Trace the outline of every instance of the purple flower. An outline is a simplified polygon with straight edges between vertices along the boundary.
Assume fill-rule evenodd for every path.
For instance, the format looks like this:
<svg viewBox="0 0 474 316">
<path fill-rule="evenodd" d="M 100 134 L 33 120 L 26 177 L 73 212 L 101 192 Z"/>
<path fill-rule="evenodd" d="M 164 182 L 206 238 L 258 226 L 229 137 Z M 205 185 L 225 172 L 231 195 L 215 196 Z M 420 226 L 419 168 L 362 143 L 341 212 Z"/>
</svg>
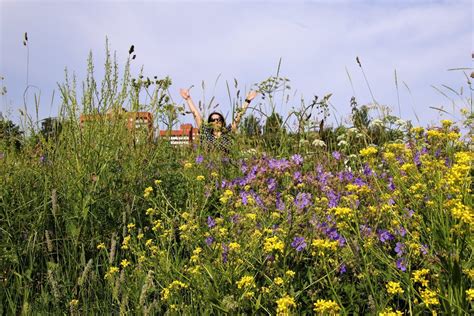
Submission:
<svg viewBox="0 0 474 316">
<path fill-rule="evenodd" d="M 364 171 L 363 169 L 364 175 L 369 176 L 373 175 L 372 174 L 372 170 L 367 163 L 366 165 L 365 163 L 364 167 Z"/>
<path fill-rule="evenodd" d="M 292 244 L 291 242 L 291 247 L 295 248 L 297 252 L 299 252 L 305 249 L 307 245 L 305 241 L 304 237 L 294 237 Z"/>
<path fill-rule="evenodd" d="M 197 156 L 195 162 L 197 163 L 195 164 L 200 164 L 202 163 L 204 159 L 202 155 L 198 155 L 200 156 Z"/>
<path fill-rule="evenodd" d="M 398 234 L 402 237 L 404 237 L 406 234 L 406 229 L 402 226 L 400 226 L 397 231 L 398 231 Z"/>
<path fill-rule="evenodd" d="M 363 225 L 360 226 L 360 232 L 364 237 L 368 237 L 372 232 L 372 229 L 368 226 L 363 224 Z"/>
<path fill-rule="evenodd" d="M 395 239 L 393 238 L 395 237 L 386 230 L 378 230 L 379 240 L 383 243 Z"/>
<path fill-rule="evenodd" d="M 302 192 L 298 193 L 295 199 L 295 205 L 298 209 L 302 210 L 303 209 L 311 204 L 311 199 L 312 197 L 310 193 L 300 193 Z"/>
<path fill-rule="evenodd" d="M 227 263 L 228 259 L 228 256 L 229 248 L 226 244 L 222 243 L 222 251 L 223 249 L 222 255 L 222 259 L 223 263 Z"/>
<path fill-rule="evenodd" d="M 336 151 L 332 152 L 332 157 L 338 161 L 340 160 L 341 156 L 340 152 Z"/>
<path fill-rule="evenodd" d="M 303 159 L 301 155 L 297 154 L 296 154 L 292 156 L 291 159 L 292 162 L 297 165 L 301 165 L 303 163 Z"/>
<path fill-rule="evenodd" d="M 340 268 L 339 269 L 339 273 L 342 274 L 346 273 L 347 269 L 345 264 L 341 264 Z"/>
<path fill-rule="evenodd" d="M 404 254 L 405 246 L 403 243 L 399 242 L 396 243 L 395 252 L 396 252 L 398 257 L 400 257 Z"/>
<path fill-rule="evenodd" d="M 298 183 L 301 178 L 301 173 L 300 171 L 296 171 L 295 173 L 294 171 L 293 177 L 294 181 L 298 181 Z"/>
<path fill-rule="evenodd" d="M 339 202 L 340 196 L 339 194 L 336 195 L 333 190 L 329 190 L 326 195 L 327 195 L 328 201 L 329 199 L 328 206 L 329 208 L 336 207 L 337 207 Z"/>
<path fill-rule="evenodd" d="M 211 236 L 210 236 L 206 238 L 205 241 L 208 246 L 209 246 L 214 242 L 214 238 Z"/>
<path fill-rule="evenodd" d="M 269 178 L 267 182 L 268 186 L 268 190 L 271 192 L 272 192 L 276 189 L 277 183 L 275 179 L 273 178 Z"/>
<path fill-rule="evenodd" d="M 276 209 L 281 211 L 285 209 L 285 204 L 282 200 L 281 197 L 281 193 L 279 192 L 277 192 L 276 199 Z"/>
<path fill-rule="evenodd" d="M 209 228 L 212 228 L 216 226 L 216 223 L 214 219 L 210 216 L 208 216 L 207 220 L 207 224 Z"/>
<path fill-rule="evenodd" d="M 400 270 L 404 272 L 405 272 L 407 268 L 406 265 L 406 259 L 404 258 L 400 258 L 398 259 L 397 259 L 396 263 L 396 267 Z"/>
<path fill-rule="evenodd" d="M 428 253 L 428 246 L 424 244 L 422 244 L 420 250 L 424 256 L 425 255 Z"/>
<path fill-rule="evenodd" d="M 394 191 L 396 187 L 393 182 L 393 178 L 391 177 L 390 176 L 389 181 L 388 185 L 387 185 L 389 190 Z"/>
</svg>

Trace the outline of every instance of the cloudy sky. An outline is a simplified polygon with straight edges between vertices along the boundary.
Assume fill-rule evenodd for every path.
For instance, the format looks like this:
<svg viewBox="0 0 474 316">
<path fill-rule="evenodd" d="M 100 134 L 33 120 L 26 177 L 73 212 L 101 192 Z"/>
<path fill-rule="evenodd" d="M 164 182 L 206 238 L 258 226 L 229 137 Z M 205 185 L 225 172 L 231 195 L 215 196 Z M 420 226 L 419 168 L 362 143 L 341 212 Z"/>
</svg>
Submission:
<svg viewBox="0 0 474 316">
<path fill-rule="evenodd" d="M 455 68 L 472 67 L 473 22 L 472 17 L 474 9 L 471 1 L 295 1 L 68 1 L 48 1 L 0 0 L 1 56 L 0 76 L 4 78 L 1 83 L 8 91 L 1 98 L 1 111 L 13 119 L 19 119 L 19 109 L 24 107 L 23 96 L 27 78 L 27 52 L 22 43 L 24 31 L 29 33 L 29 60 L 28 83 L 39 88 L 29 90 L 27 106 L 29 113 L 34 114 L 34 93 L 41 92 L 39 117 L 55 116 L 61 101 L 56 84 L 64 81 L 64 67 L 76 74 L 79 81 L 84 79 L 88 52 L 92 51 L 98 76 L 104 61 L 105 37 L 109 39 L 111 49 L 116 51 L 119 63 L 123 67 L 127 58 L 130 45 L 135 45 L 136 58 L 132 64 L 132 71 L 135 76 L 143 65 L 145 76 L 170 76 L 174 82 L 170 90 L 175 102 L 183 102 L 178 93 L 179 88 L 195 85 L 190 94 L 197 100 L 215 96 L 223 114 L 229 114 L 230 105 L 226 85 L 237 79 L 242 90 L 249 89 L 255 84 L 275 74 L 279 60 L 282 59 L 280 75 L 290 79 L 292 97 L 287 107 L 298 106 L 302 97 L 308 102 L 314 95 L 323 96 L 332 92 L 331 103 L 336 117 L 340 118 L 350 112 L 350 98 L 355 95 L 359 104 L 367 104 L 373 101 L 362 72 L 355 59 L 359 57 L 375 99 L 379 104 L 390 105 L 397 116 L 399 111 L 394 72 L 398 75 L 401 116 L 424 125 L 435 122 L 439 117 L 439 112 L 429 107 L 441 107 L 453 114 L 453 103 L 432 86 L 442 89 L 455 103 L 455 113 L 463 103 L 462 99 L 442 86 L 449 86 L 458 92 L 462 86 L 465 94 L 468 89 L 464 72 L 448 70 Z M 203 80 L 206 86 L 204 94 L 200 86 Z M 279 112 L 289 111 L 280 105 Z"/>
</svg>

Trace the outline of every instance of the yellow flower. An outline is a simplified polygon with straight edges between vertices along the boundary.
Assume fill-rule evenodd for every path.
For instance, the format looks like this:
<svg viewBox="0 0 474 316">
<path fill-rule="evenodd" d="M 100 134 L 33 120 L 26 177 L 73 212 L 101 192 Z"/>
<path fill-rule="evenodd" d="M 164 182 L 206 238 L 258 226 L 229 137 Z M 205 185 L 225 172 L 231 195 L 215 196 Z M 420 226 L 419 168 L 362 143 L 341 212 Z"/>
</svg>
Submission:
<svg viewBox="0 0 474 316">
<path fill-rule="evenodd" d="M 184 168 L 187 169 L 188 169 L 192 168 L 193 164 L 189 162 L 188 162 L 184 164 Z"/>
<path fill-rule="evenodd" d="M 331 300 L 327 300 L 319 299 L 314 304 L 314 311 L 317 313 L 322 313 L 335 314 L 339 312 L 340 311 L 340 307 L 339 306 L 335 301 Z"/>
<path fill-rule="evenodd" d="M 198 175 L 196 178 L 197 181 L 204 181 L 205 179 L 206 178 L 202 175 Z"/>
<path fill-rule="evenodd" d="M 474 301 L 474 288 L 471 288 L 465 291 L 466 295 L 466 298 L 469 302 Z"/>
<path fill-rule="evenodd" d="M 269 237 L 265 239 L 264 244 L 264 251 L 267 253 L 269 253 L 275 250 L 276 251 L 278 251 L 283 252 L 284 248 L 284 243 L 276 236 L 272 237 Z"/>
<path fill-rule="evenodd" d="M 296 307 L 296 304 L 293 298 L 288 295 L 285 295 L 285 296 L 277 300 L 276 299 L 277 309 L 277 315 L 289 315 L 290 309 Z"/>
<path fill-rule="evenodd" d="M 144 198 L 148 198 L 153 191 L 153 188 L 151 187 L 147 187 L 146 189 L 145 187 L 144 194 Z"/>
<path fill-rule="evenodd" d="M 144 234 L 143 233 L 139 233 L 137 236 L 137 239 L 140 240 L 144 237 Z"/>
<path fill-rule="evenodd" d="M 437 297 L 437 293 L 436 292 L 429 289 L 426 289 L 422 291 L 421 290 L 420 295 L 421 297 L 426 306 L 435 305 L 439 305 L 439 301 Z"/>
<path fill-rule="evenodd" d="M 149 208 L 146 210 L 146 214 L 147 216 L 149 215 L 153 215 L 155 214 L 155 210 L 153 208 Z"/>
<path fill-rule="evenodd" d="M 253 221 L 255 221 L 257 217 L 258 216 L 254 213 L 247 213 L 245 216 L 249 219 Z"/>
<path fill-rule="evenodd" d="M 453 121 L 445 119 L 443 120 L 441 120 L 441 121 L 443 128 L 447 128 L 446 129 L 450 127 L 453 123 Z"/>
<path fill-rule="evenodd" d="M 282 285 L 284 282 L 284 281 L 281 277 L 277 277 L 274 279 L 274 283 L 278 286 Z"/>
<path fill-rule="evenodd" d="M 127 235 L 124 239 L 122 243 L 121 249 L 125 249 L 123 250 L 129 249 L 129 244 L 131 237 L 130 235 Z"/>
<path fill-rule="evenodd" d="M 108 269 L 110 270 L 105 274 L 104 278 L 106 279 L 110 278 L 119 271 L 119 268 L 114 266 L 112 266 Z"/>
<path fill-rule="evenodd" d="M 229 243 L 229 247 L 228 245 L 230 251 L 233 251 L 237 252 L 239 251 L 241 247 L 239 243 L 233 242 Z"/>
<path fill-rule="evenodd" d="M 412 281 L 415 283 L 421 283 L 422 286 L 427 287 L 428 285 L 428 280 L 424 278 L 429 274 L 430 270 L 428 269 L 422 269 L 420 270 L 416 270 L 412 272 Z"/>
<path fill-rule="evenodd" d="M 378 152 L 377 148 L 376 148 L 372 146 L 359 150 L 361 151 L 359 152 L 362 157 L 366 157 L 374 155 Z"/>
<path fill-rule="evenodd" d="M 128 229 L 131 230 L 135 228 L 137 226 L 133 223 L 129 223 L 127 226 Z"/>
<path fill-rule="evenodd" d="M 162 182 L 162 180 L 155 180 L 154 182 L 156 186 L 160 185 Z"/>
<path fill-rule="evenodd" d="M 216 172 L 212 172 L 211 175 L 213 177 L 217 177 L 218 175 L 218 173 Z"/>
<path fill-rule="evenodd" d="M 97 245 L 97 249 L 99 250 L 106 249 L 105 243 L 100 243 Z"/>
<path fill-rule="evenodd" d="M 295 272 L 291 270 L 287 270 L 285 273 L 289 278 L 293 278 L 295 276 Z"/>
<path fill-rule="evenodd" d="M 253 276 L 250 276 L 246 275 L 248 276 L 243 276 L 240 280 L 236 282 L 237 287 L 240 289 L 244 288 L 248 288 L 255 287 L 254 278 Z"/>
<path fill-rule="evenodd" d="M 130 263 L 127 259 L 123 259 L 120 264 L 121 264 L 122 267 L 125 268 L 129 266 L 130 264 Z"/>
<path fill-rule="evenodd" d="M 73 307 L 77 306 L 79 304 L 79 300 L 75 299 L 72 299 L 69 303 L 70 306 Z"/>
<path fill-rule="evenodd" d="M 404 292 L 404 291 L 401 287 L 399 282 L 396 282 L 390 281 L 386 284 L 387 292 L 390 294 L 403 294 Z"/>
</svg>

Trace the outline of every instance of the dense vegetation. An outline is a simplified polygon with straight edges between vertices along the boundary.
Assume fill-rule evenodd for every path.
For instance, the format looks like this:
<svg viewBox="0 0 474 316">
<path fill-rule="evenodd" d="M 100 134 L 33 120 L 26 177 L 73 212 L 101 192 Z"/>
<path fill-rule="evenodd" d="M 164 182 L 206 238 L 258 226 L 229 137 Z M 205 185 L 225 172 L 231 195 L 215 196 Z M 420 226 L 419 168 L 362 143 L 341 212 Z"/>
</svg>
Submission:
<svg viewBox="0 0 474 316">
<path fill-rule="evenodd" d="M 94 80 L 92 58 L 79 101 L 74 78 L 61 85 L 62 103 L 59 118 L 22 133 L 18 127 L 6 119 L 1 122 L 0 191 L 0 314 L 97 314 L 101 313 L 158 314 L 368 314 L 391 315 L 435 313 L 472 314 L 474 295 L 472 168 L 472 134 L 462 136 L 461 131 L 472 119 L 472 109 L 465 109 L 466 119 L 458 122 L 443 120 L 439 125 L 423 128 L 389 115 L 373 119 L 369 107 L 352 102 L 351 124 L 335 126 L 328 124 L 330 94 L 290 113 L 292 120 L 278 114 L 275 94 L 288 90 L 288 80 L 277 75 L 256 85 L 269 111 L 255 107 L 253 114 L 245 118 L 230 155 L 202 151 L 199 146 L 171 147 L 165 139 L 148 140 L 145 134 L 130 133 L 120 116 L 79 125 L 79 114 L 101 113 L 126 107 L 131 111 L 149 111 L 165 126 L 171 129 L 185 109 L 171 101 L 167 91 L 172 83 L 170 78 L 131 78 L 128 60 L 120 79 L 117 64 L 107 51 L 104 80 L 100 85 Z M 233 110 L 241 100 L 237 83 Z M 213 107 L 212 102 L 200 105 L 204 110 Z"/>
</svg>

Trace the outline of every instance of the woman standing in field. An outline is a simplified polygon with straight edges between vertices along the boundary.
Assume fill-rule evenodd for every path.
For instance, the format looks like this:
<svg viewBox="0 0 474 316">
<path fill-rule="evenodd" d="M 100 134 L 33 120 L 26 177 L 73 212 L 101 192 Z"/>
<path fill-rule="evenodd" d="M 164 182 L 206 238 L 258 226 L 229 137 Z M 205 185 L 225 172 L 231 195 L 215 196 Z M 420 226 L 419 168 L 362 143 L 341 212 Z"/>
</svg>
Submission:
<svg viewBox="0 0 474 316">
<path fill-rule="evenodd" d="M 231 133 L 236 132 L 242 117 L 252 100 L 256 97 L 257 93 L 256 91 L 250 91 L 247 95 L 245 100 L 241 108 L 237 113 L 231 125 L 227 126 L 223 115 L 218 112 L 212 112 L 208 117 L 207 124 L 203 124 L 203 120 L 201 115 L 197 109 L 189 93 L 189 89 L 180 89 L 180 94 L 186 101 L 194 117 L 197 127 L 199 130 L 201 138 L 201 142 L 206 148 L 211 149 L 213 148 L 228 153 L 231 145 L 231 138 L 230 140 Z"/>
</svg>

